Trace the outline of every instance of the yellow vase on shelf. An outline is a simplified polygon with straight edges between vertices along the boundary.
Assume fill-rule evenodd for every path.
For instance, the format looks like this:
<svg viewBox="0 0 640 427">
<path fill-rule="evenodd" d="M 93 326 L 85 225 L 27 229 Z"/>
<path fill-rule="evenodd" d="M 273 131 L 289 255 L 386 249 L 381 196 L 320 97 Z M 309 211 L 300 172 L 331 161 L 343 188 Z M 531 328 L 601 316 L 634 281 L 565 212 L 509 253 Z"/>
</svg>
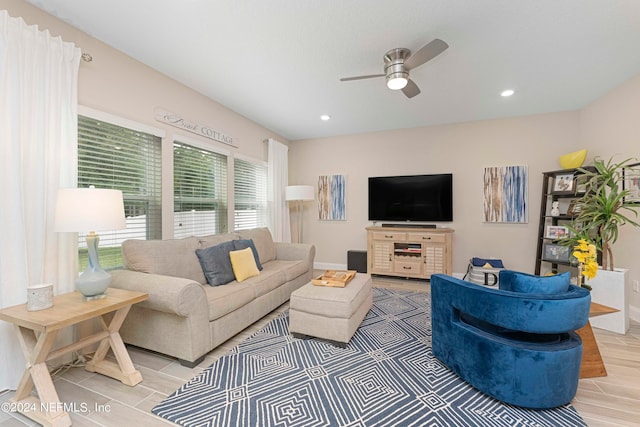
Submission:
<svg viewBox="0 0 640 427">
<path fill-rule="evenodd" d="M 586 157 L 587 150 L 585 149 L 580 150 L 565 154 L 559 157 L 559 163 L 563 169 L 572 169 L 581 167 Z"/>
</svg>

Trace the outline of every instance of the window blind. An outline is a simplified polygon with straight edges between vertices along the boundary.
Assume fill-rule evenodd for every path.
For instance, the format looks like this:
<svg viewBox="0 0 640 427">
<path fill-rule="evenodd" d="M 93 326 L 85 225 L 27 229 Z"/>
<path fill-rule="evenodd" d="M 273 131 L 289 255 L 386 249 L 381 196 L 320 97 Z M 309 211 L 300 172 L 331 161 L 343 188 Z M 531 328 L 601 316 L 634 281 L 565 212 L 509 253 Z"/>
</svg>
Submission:
<svg viewBox="0 0 640 427">
<path fill-rule="evenodd" d="M 80 115 L 78 119 L 78 188 L 86 188 L 93 184 L 96 188 L 120 189 L 123 193 L 127 229 L 108 232 L 100 232 L 99 254 L 101 266 L 106 269 L 122 266 L 121 243 L 127 239 L 161 239 L 161 137 Z M 87 263 L 87 251 L 84 235 L 79 234 L 80 269 L 85 270 Z"/>
<path fill-rule="evenodd" d="M 225 155 L 176 141 L 173 146 L 174 152 L 174 238 L 180 238 L 195 235 L 203 235 L 223 233 L 227 231 L 228 212 L 227 195 L 227 156 Z"/>
<path fill-rule="evenodd" d="M 267 226 L 267 166 L 262 162 L 257 162 L 236 158 L 235 157 L 234 162 L 234 226 L 236 230 Z"/>
</svg>

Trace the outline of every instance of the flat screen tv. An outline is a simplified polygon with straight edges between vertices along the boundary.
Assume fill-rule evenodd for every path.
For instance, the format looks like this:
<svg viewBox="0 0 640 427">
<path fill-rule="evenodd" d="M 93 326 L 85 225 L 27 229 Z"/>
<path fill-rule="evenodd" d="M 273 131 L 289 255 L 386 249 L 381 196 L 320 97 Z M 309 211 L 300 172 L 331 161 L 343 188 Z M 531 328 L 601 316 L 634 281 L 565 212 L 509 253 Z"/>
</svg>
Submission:
<svg viewBox="0 0 640 427">
<path fill-rule="evenodd" d="M 383 177 L 370 177 L 368 185 L 369 199 L 369 208 L 368 215 L 370 221 L 401 221 L 430 222 L 449 222 L 453 220 L 452 174 L 434 174 L 430 175 L 393 176 Z"/>
</svg>

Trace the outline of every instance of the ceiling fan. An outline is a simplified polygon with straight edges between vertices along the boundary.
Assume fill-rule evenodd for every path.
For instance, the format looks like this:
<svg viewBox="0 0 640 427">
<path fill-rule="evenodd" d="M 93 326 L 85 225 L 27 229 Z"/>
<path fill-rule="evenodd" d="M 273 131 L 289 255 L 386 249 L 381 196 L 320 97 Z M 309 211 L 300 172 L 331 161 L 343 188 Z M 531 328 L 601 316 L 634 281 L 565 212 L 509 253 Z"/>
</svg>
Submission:
<svg viewBox="0 0 640 427">
<path fill-rule="evenodd" d="M 420 93 L 420 89 L 409 77 L 409 71 L 431 60 L 440 54 L 449 47 L 447 43 L 439 39 L 434 39 L 412 55 L 410 50 L 405 48 L 397 48 L 389 50 L 383 57 L 385 64 L 384 69 L 385 73 L 341 78 L 340 81 L 347 81 L 365 79 L 386 76 L 387 86 L 393 90 L 401 90 L 408 98 L 412 98 Z"/>
</svg>

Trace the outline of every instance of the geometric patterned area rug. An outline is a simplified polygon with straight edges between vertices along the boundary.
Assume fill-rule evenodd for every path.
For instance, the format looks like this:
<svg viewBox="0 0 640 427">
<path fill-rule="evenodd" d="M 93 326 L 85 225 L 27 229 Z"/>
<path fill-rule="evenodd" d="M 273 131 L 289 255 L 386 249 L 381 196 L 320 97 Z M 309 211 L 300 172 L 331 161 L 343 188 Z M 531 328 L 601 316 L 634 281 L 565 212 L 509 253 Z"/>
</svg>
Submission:
<svg viewBox="0 0 640 427">
<path fill-rule="evenodd" d="M 291 337 L 288 331 L 288 310 L 176 391 L 152 410 L 156 415 L 183 426 L 479 426 L 586 426 L 571 404 L 550 410 L 530 410 L 504 404 L 476 390 L 439 362 L 431 353 L 430 297 L 428 293 L 374 288 L 374 305 L 347 347 L 343 349 L 317 339 L 302 340 Z"/>
</svg>

